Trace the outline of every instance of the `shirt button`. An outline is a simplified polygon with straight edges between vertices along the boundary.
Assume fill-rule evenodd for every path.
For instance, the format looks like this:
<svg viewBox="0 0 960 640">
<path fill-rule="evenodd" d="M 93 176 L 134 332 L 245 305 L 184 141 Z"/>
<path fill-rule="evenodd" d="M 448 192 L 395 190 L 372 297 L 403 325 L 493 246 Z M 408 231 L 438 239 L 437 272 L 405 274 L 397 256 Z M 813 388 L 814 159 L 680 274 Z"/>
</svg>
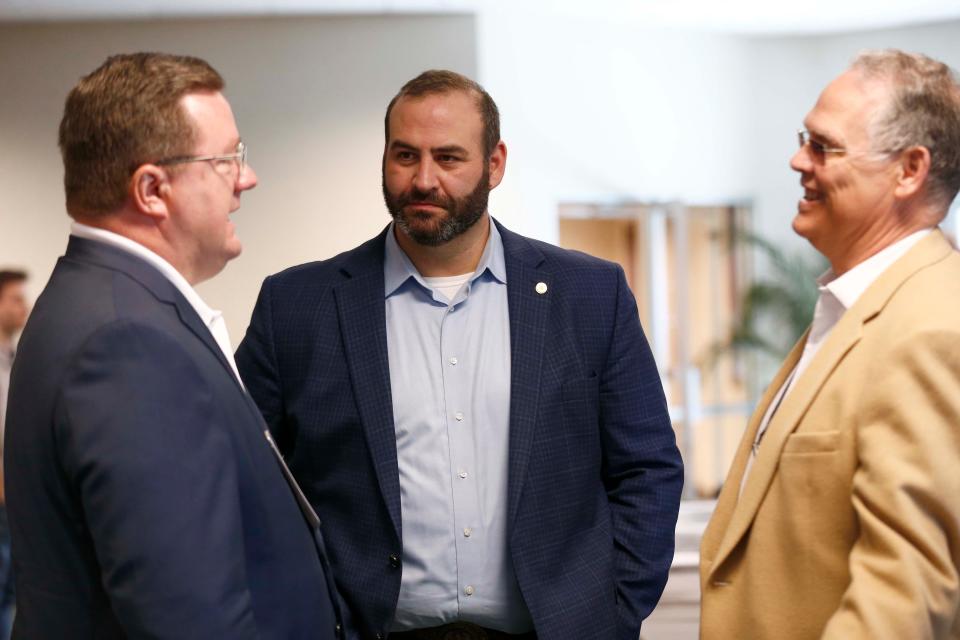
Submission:
<svg viewBox="0 0 960 640">
<path fill-rule="evenodd" d="M 454 417 L 455 417 L 456 421 L 461 422 L 464 420 L 464 414 L 461 412 L 457 412 Z"/>
<path fill-rule="evenodd" d="M 474 587 L 471 585 L 467 585 L 464 589 L 464 591 L 465 595 L 470 596 L 474 594 Z"/>
<path fill-rule="evenodd" d="M 472 528 L 468 527 L 467 527 L 463 529 L 463 535 L 466 537 L 470 537 L 472 534 Z"/>
<path fill-rule="evenodd" d="M 461 470 L 458 472 L 458 476 L 462 479 L 468 478 L 467 477 L 467 472 L 463 470 Z"/>
<path fill-rule="evenodd" d="M 452 365 L 457 365 L 458 363 L 458 358 L 454 356 L 449 358 L 449 364 Z"/>
</svg>

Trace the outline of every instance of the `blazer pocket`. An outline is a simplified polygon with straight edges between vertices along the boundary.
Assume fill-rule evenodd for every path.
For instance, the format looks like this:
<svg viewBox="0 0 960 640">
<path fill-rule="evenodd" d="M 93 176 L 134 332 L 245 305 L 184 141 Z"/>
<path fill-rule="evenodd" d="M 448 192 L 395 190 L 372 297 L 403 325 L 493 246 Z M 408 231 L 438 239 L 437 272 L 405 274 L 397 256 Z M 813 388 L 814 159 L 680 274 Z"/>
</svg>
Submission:
<svg viewBox="0 0 960 640">
<path fill-rule="evenodd" d="M 599 392 L 599 378 L 594 371 L 589 377 L 564 381 L 561 386 L 561 395 L 563 402 L 586 402 L 590 404 L 596 404 Z"/>
<path fill-rule="evenodd" d="M 837 430 L 794 433 L 788 437 L 782 450 L 782 454 L 806 454 L 829 453 L 836 451 L 840 441 L 841 432 Z"/>
</svg>

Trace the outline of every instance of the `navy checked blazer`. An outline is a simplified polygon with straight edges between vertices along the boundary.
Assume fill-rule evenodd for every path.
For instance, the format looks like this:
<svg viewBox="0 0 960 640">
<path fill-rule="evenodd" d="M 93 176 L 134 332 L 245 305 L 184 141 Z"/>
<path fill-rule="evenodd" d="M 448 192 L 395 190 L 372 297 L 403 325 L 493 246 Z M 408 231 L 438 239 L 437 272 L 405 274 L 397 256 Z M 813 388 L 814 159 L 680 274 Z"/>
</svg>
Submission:
<svg viewBox="0 0 960 640">
<path fill-rule="evenodd" d="M 511 389 L 508 496 L 508 545 L 521 591 L 540 639 L 637 640 L 641 623 L 661 596 L 673 555 L 674 533 L 682 484 L 682 467 L 656 367 L 640 325 L 635 301 L 619 265 L 513 234 L 498 224 L 504 243 L 511 331 Z M 320 516 L 337 587 L 344 600 L 350 638 L 387 638 L 400 590 L 402 528 L 398 468 L 387 351 L 383 267 L 386 228 L 378 237 L 331 259 L 292 268 L 266 279 L 236 359 L 242 377 L 261 409 L 292 470 Z M 537 293 L 538 282 L 547 284 L 546 293 Z"/>
</svg>

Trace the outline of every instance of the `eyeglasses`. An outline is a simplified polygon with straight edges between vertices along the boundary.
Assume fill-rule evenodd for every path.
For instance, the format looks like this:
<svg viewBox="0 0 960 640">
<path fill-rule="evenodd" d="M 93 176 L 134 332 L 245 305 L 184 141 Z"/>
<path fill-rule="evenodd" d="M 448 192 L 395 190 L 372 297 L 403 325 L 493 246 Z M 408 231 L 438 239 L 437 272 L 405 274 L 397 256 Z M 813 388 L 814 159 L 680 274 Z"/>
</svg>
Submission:
<svg viewBox="0 0 960 640">
<path fill-rule="evenodd" d="M 848 153 L 848 149 L 828 146 L 810 137 L 810 134 L 807 130 L 801 129 L 797 131 L 799 147 L 802 148 L 809 144 L 811 151 L 817 155 L 832 154 L 839 154 Z"/>
<path fill-rule="evenodd" d="M 165 159 L 155 162 L 156 165 L 172 165 L 208 161 L 215 162 L 214 167 L 221 171 L 220 167 L 229 167 L 228 162 L 233 163 L 238 167 L 239 171 L 237 175 L 239 177 L 244 174 L 247 163 L 247 147 L 244 142 L 240 141 L 237 145 L 235 153 L 226 154 L 205 155 L 195 156 L 182 156 Z"/>
</svg>

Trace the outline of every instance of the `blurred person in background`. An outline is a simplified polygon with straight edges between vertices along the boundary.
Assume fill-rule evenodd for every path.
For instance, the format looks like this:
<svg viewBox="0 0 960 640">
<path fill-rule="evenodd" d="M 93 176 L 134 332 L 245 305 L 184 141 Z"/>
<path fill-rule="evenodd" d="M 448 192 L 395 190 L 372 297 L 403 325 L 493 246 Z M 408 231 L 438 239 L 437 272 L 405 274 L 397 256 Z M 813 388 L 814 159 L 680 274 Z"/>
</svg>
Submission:
<svg viewBox="0 0 960 640">
<path fill-rule="evenodd" d="M 15 339 L 26 323 L 29 311 L 25 288 L 27 273 L 21 270 L 0 270 L 0 458 L 2 458 L 4 428 L 10 375 L 16 348 Z M 0 640 L 4 640 L 10 636 L 14 606 L 14 578 L 11 564 L 9 528 L 7 518 L 2 470 L 2 460 L 0 460 Z"/>
</svg>

